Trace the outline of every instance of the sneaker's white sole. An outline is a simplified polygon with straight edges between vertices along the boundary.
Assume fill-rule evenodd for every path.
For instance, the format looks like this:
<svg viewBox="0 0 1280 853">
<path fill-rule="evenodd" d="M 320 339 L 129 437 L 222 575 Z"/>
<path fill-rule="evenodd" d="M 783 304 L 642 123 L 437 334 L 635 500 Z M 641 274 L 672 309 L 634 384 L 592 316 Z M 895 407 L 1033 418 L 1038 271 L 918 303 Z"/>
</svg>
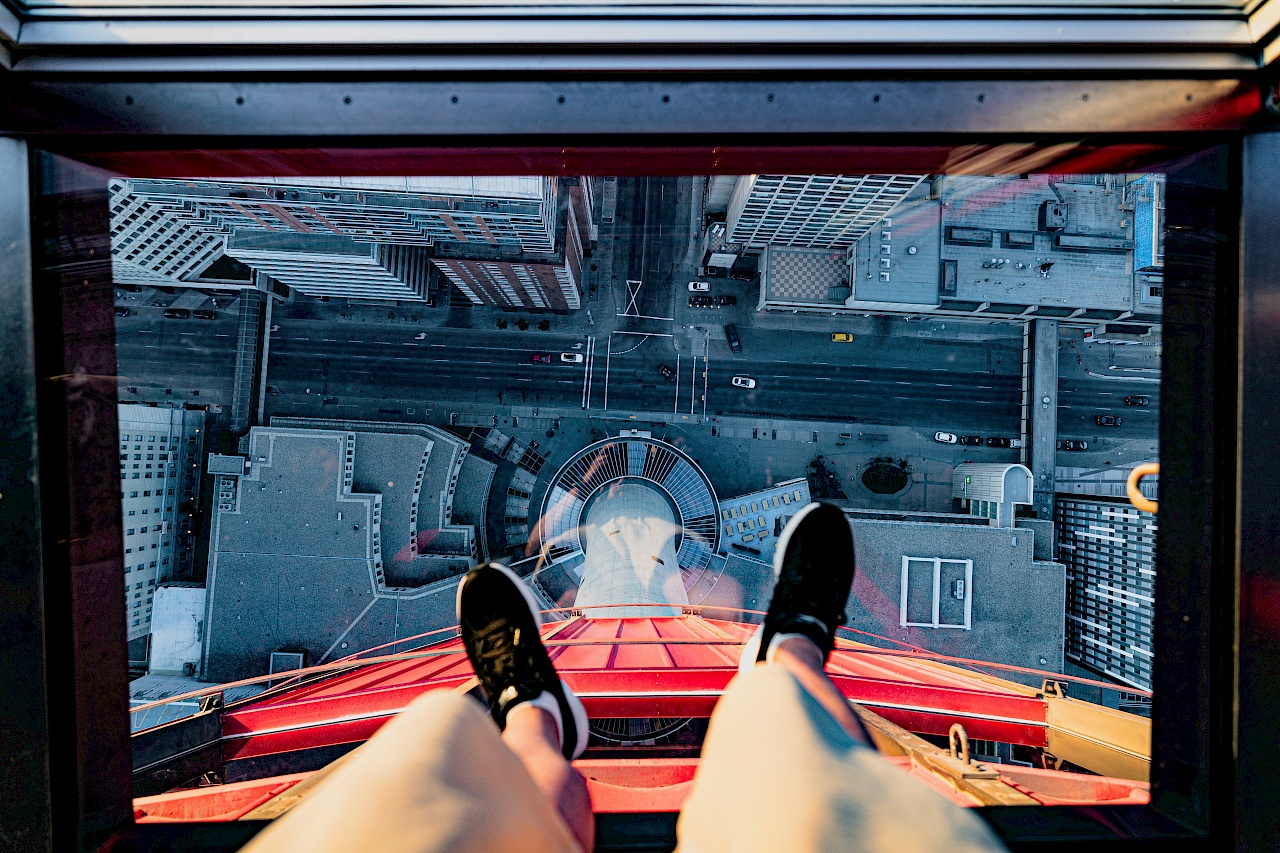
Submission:
<svg viewBox="0 0 1280 853">
<path fill-rule="evenodd" d="M 499 571 L 507 576 L 520 592 L 526 603 L 537 627 L 541 627 L 543 622 L 539 607 L 530 589 L 519 577 L 507 567 L 495 562 L 489 562 L 486 567 Z M 455 598 L 455 616 L 461 624 L 461 599 L 465 583 L 465 576 L 459 584 Z"/>
</svg>

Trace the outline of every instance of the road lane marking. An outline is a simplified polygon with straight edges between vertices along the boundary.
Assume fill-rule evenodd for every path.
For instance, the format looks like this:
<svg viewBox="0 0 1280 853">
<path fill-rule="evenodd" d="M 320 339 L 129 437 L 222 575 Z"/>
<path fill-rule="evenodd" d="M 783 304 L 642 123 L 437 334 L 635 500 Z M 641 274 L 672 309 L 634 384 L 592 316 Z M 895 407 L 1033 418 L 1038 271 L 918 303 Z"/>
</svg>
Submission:
<svg viewBox="0 0 1280 853">
<path fill-rule="evenodd" d="M 935 383 L 935 387 L 953 387 L 952 385 L 948 384 L 939 383 Z"/>
</svg>

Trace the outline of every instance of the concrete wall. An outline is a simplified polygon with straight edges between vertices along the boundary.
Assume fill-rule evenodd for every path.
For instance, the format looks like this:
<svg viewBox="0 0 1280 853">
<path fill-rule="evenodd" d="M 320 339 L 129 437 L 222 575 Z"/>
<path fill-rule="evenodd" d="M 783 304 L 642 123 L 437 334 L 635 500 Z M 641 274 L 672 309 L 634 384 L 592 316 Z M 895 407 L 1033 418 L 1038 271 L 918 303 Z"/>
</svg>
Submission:
<svg viewBox="0 0 1280 853">
<path fill-rule="evenodd" d="M 858 569 L 848 604 L 849 626 L 939 653 L 1061 672 L 1064 652 L 1065 568 L 1060 564 L 1034 560 L 1035 532 L 1021 528 L 1007 529 L 961 525 L 856 520 L 853 524 Z M 903 557 L 973 559 L 971 629 L 902 627 L 899 621 Z M 1039 684 L 1038 677 L 1015 677 L 1027 683 Z M 867 642 L 887 646 L 891 645 L 868 638 Z"/>
</svg>

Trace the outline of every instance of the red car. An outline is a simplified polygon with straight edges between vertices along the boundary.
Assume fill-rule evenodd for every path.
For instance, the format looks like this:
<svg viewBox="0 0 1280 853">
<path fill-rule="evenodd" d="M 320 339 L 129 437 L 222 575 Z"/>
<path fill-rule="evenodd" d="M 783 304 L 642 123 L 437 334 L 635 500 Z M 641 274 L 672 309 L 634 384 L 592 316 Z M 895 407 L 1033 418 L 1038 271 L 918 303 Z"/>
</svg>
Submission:
<svg viewBox="0 0 1280 853">
<path fill-rule="evenodd" d="M 532 363 L 543 363 L 548 364 L 552 363 L 552 355 L 545 353 L 534 353 L 532 356 Z"/>
</svg>

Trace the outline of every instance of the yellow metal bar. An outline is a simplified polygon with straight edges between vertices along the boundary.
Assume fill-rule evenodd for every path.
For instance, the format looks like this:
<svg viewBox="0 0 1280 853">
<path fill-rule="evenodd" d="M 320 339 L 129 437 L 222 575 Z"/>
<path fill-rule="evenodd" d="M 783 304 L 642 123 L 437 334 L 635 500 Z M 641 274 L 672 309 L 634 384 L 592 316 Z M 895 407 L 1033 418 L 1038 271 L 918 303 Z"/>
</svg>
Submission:
<svg viewBox="0 0 1280 853">
<path fill-rule="evenodd" d="M 1101 775 L 1140 781 L 1150 781 L 1151 719 L 1088 702 L 1069 698 L 1046 691 L 1046 750 L 1053 755 Z"/>
<path fill-rule="evenodd" d="M 1150 500 L 1141 494 L 1139 487 L 1140 481 L 1145 477 L 1159 474 L 1159 463 L 1144 463 L 1133 468 L 1130 473 L 1126 485 L 1126 490 L 1129 501 L 1138 509 L 1155 514 L 1158 509 L 1158 502 Z"/>
</svg>

